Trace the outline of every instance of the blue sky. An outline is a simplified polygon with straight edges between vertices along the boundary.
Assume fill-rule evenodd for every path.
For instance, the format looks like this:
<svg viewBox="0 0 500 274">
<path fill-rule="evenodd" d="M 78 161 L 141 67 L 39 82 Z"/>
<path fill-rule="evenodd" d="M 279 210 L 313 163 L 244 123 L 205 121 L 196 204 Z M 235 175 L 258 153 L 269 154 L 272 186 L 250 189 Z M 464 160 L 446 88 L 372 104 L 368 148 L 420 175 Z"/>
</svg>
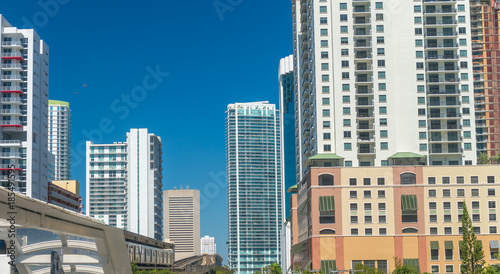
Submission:
<svg viewBox="0 0 500 274">
<path fill-rule="evenodd" d="M 226 235 L 225 148 L 225 110 L 228 103 L 268 100 L 278 105 L 278 65 L 280 59 L 292 53 L 292 32 L 291 1 L 237 0 L 197 0 L 193 1 L 153 0 L 132 1 L 128 0 L 40 0 L 49 4 L 45 8 L 33 0 L 0 1 L 0 11 L 16 28 L 33 26 L 50 47 L 50 99 L 70 101 L 72 110 L 73 178 L 85 183 L 84 142 L 90 138 L 97 142 L 125 141 L 125 134 L 131 128 L 142 127 L 162 137 L 163 144 L 164 190 L 182 186 L 200 190 L 202 195 L 201 234 L 216 236 L 218 251 L 227 263 Z M 143 92 L 143 80 L 153 69 L 168 73 L 168 77 L 153 77 L 147 81 L 149 90 Z M 222 15 L 214 8 L 214 1 L 230 6 Z M 158 79 L 162 82 L 155 86 L 153 79 Z M 131 97 L 130 102 L 123 101 L 127 96 Z"/>
</svg>

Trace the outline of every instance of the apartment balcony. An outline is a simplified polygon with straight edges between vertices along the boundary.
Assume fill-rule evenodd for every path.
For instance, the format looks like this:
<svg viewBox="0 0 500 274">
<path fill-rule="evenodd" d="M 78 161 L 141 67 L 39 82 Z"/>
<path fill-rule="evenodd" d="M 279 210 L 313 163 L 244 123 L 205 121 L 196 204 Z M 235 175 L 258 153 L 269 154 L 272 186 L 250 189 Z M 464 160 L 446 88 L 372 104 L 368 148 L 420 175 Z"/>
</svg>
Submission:
<svg viewBox="0 0 500 274">
<path fill-rule="evenodd" d="M 461 69 L 457 66 L 427 66 L 426 69 L 426 71 L 433 72 L 456 72 L 460 70 Z"/>
<path fill-rule="evenodd" d="M 0 158 L 22 158 L 23 155 L 21 153 L 15 152 L 1 152 L 0 154 Z"/>
<path fill-rule="evenodd" d="M 461 103 L 460 101 L 431 101 L 426 105 L 429 107 L 451 107 L 453 106 L 458 107 L 462 104 Z"/>
<path fill-rule="evenodd" d="M 373 89 L 361 90 L 357 89 L 356 91 L 356 95 L 359 96 L 363 96 L 363 95 L 367 96 L 369 95 L 373 95 L 374 93 Z"/>
<path fill-rule="evenodd" d="M 357 142 L 360 143 L 375 143 L 375 137 L 373 136 L 369 137 L 365 137 L 367 138 L 359 137 L 358 136 Z"/>
<path fill-rule="evenodd" d="M 462 142 L 463 140 L 463 138 L 459 136 L 457 137 L 431 137 L 428 139 L 430 143 L 431 142 L 439 143 L 444 142 Z"/>
<path fill-rule="evenodd" d="M 354 8 L 352 12 L 354 15 L 361 14 L 370 14 L 371 12 L 371 8 L 367 7 L 363 7 L 365 8 Z"/>
<path fill-rule="evenodd" d="M 364 131 L 373 131 L 375 130 L 375 126 L 373 125 L 359 125 L 359 123 L 356 129 L 358 129 L 356 130 L 361 132 Z"/>
<path fill-rule="evenodd" d="M 13 93 L 22 94 L 22 93 L 27 91 L 25 87 L 20 86 L 16 85 L 17 86 L 1 86 L 0 89 L 1 93 Z"/>
<path fill-rule="evenodd" d="M 25 43 L 21 41 L 2 41 L 2 46 L 5 48 L 22 48 L 27 47 L 27 43 Z"/>
<path fill-rule="evenodd" d="M 373 71 L 373 66 L 368 66 L 364 65 L 364 67 L 362 64 L 358 63 L 355 68 L 355 71 L 358 73 L 370 73 L 368 72 Z"/>
<path fill-rule="evenodd" d="M 462 148 L 450 149 L 439 149 L 431 148 L 429 152 L 431 153 L 429 154 L 435 154 L 433 155 L 442 154 L 440 155 L 449 154 L 461 154 L 463 153 L 463 149 Z"/>
<path fill-rule="evenodd" d="M 424 9 L 423 13 L 426 14 L 454 14 L 458 11 L 454 8 L 447 8 L 445 9 Z M 439 2 L 441 2 L 440 0 Z"/>
<path fill-rule="evenodd" d="M 456 37 L 458 35 L 456 31 L 450 31 L 444 32 L 438 31 L 440 32 L 429 31 L 425 31 L 424 36 L 427 37 Z"/>
<path fill-rule="evenodd" d="M 459 84 L 460 80 L 458 77 L 456 78 L 428 78 L 426 82 L 429 83 L 454 83 Z"/>
<path fill-rule="evenodd" d="M 439 26 L 457 25 L 457 21 L 455 20 L 430 20 L 428 19 L 424 21 L 424 26 L 432 27 Z"/>
<path fill-rule="evenodd" d="M 355 18 L 354 22 L 353 20 L 353 25 L 369 25 L 371 24 L 371 20 L 369 18 L 365 18 L 359 19 L 360 18 Z"/>
<path fill-rule="evenodd" d="M 23 54 L 19 52 L 5 52 L 1 54 L 3 60 L 15 60 L 24 61 L 27 56 L 26 54 Z"/>
<path fill-rule="evenodd" d="M 14 75 L 1 75 L 0 79 L 4 80 L 8 80 L 12 82 L 19 82 L 26 81 L 27 79 L 27 78 L 17 74 L 12 74 Z"/>
<path fill-rule="evenodd" d="M 354 44 L 354 48 L 371 48 L 372 44 L 371 42 L 355 42 Z"/>
<path fill-rule="evenodd" d="M 458 48 L 458 44 L 456 43 L 426 43 L 425 46 L 426 49 L 454 49 Z"/>
<path fill-rule="evenodd" d="M 19 109 L 1 109 L 0 112 L 0 114 L 5 115 L 22 115 L 27 113 L 25 112 L 24 112 Z"/>
<path fill-rule="evenodd" d="M 451 112 L 447 113 L 429 113 L 428 116 L 429 119 L 447 119 L 451 118 L 452 119 L 460 118 L 463 116 L 459 113 Z"/>
<path fill-rule="evenodd" d="M 21 168 L 26 168 L 26 166 L 21 166 L 17 164 L 0 164 L 0 170 L 4 170 L 2 171 L 13 169 L 17 171 L 19 171 L 23 169 Z"/>
<path fill-rule="evenodd" d="M 16 146 L 17 147 L 22 145 L 22 142 L 17 140 L 0 140 L 0 147 L 12 147 Z"/>
<path fill-rule="evenodd" d="M 456 89 L 451 90 L 441 89 L 429 89 L 427 93 L 429 95 L 441 95 L 445 96 L 450 95 L 456 95 L 460 94 L 460 90 Z"/>
<path fill-rule="evenodd" d="M 447 54 L 431 55 L 427 54 L 425 58 L 427 59 L 425 60 L 458 60 L 459 58 L 459 56 L 455 54 Z"/>
<path fill-rule="evenodd" d="M 370 36 L 372 35 L 372 31 L 371 30 L 365 31 L 367 30 L 363 30 L 363 31 L 358 29 L 354 32 L 354 35 L 355 37 L 360 36 Z"/>
<path fill-rule="evenodd" d="M 359 119 L 372 119 L 374 118 L 374 114 L 372 113 L 357 113 L 356 117 Z"/>
<path fill-rule="evenodd" d="M 429 125 L 428 127 L 429 131 L 444 131 L 451 130 L 455 131 L 463 129 L 461 125 Z"/>
<path fill-rule="evenodd" d="M 376 152 L 375 148 L 358 148 L 358 154 L 368 155 L 375 154 Z"/>
<path fill-rule="evenodd" d="M 13 63 L 11 64 L 2 64 L 1 67 L 2 69 L 17 70 L 26 70 L 27 68 L 26 66 L 20 63 Z"/>
<path fill-rule="evenodd" d="M 371 101 L 363 101 L 357 100 L 356 102 L 356 106 L 359 107 L 372 107 L 374 106 L 374 102 L 373 100 Z"/>
<path fill-rule="evenodd" d="M 22 104 L 26 102 L 20 98 L 15 97 L 11 97 L 9 98 L 1 98 L 0 102 L 3 103 L 18 104 Z"/>
<path fill-rule="evenodd" d="M 356 77 L 355 82 L 356 83 L 371 83 L 373 82 L 373 78 L 371 77 L 358 77 L 360 76 Z"/>
</svg>

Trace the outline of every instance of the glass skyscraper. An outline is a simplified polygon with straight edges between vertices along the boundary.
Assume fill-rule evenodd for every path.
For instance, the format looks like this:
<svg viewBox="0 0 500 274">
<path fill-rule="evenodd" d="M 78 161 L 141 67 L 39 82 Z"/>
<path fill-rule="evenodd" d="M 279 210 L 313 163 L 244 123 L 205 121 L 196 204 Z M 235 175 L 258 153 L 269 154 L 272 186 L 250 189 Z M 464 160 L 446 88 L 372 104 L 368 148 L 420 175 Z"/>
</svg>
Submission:
<svg viewBox="0 0 500 274">
<path fill-rule="evenodd" d="M 252 273 L 264 267 L 280 261 L 280 230 L 283 223 L 282 206 L 282 188 L 280 150 L 280 130 L 279 113 L 274 105 L 267 102 L 256 102 L 254 103 L 238 103 L 228 105 L 226 125 L 227 174 L 228 218 L 228 251 L 229 267 L 238 273 Z"/>
</svg>

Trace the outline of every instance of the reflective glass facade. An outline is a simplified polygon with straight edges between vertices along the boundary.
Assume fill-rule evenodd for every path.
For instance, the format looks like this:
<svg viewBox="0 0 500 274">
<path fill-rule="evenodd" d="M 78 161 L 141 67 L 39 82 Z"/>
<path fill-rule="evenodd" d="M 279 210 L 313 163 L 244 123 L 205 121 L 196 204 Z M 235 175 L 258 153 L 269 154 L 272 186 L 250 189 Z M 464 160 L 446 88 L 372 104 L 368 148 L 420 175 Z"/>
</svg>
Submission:
<svg viewBox="0 0 500 274">
<path fill-rule="evenodd" d="M 281 188 L 280 137 L 279 114 L 274 105 L 264 102 L 233 104 L 228 106 L 226 125 L 227 164 L 228 226 L 228 247 L 229 267 L 238 273 L 251 273 L 280 260 L 280 230 L 283 222 Z"/>
</svg>

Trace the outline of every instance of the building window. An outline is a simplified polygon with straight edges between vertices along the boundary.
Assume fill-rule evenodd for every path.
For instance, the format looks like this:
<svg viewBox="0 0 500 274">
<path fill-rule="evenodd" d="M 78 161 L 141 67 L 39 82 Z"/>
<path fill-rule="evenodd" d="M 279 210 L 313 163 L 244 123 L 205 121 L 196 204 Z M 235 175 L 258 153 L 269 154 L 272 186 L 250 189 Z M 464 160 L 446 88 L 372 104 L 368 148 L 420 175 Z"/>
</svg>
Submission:
<svg viewBox="0 0 500 274">
<path fill-rule="evenodd" d="M 382 25 L 377 25 L 376 27 L 376 31 L 379 32 L 384 32 L 384 26 Z"/>
<path fill-rule="evenodd" d="M 348 17 L 347 14 L 340 14 L 340 21 L 343 22 L 347 22 L 348 21 Z"/>
<path fill-rule="evenodd" d="M 442 177 L 442 184 L 450 184 L 450 178 L 448 177 Z"/>
<path fill-rule="evenodd" d="M 383 138 L 387 138 L 388 136 L 388 131 L 386 130 L 381 130 L 380 133 L 380 137 Z"/>
<path fill-rule="evenodd" d="M 350 216 L 350 223 L 355 224 L 359 223 L 358 222 L 358 216 Z"/>
<path fill-rule="evenodd" d="M 356 228 L 352 228 L 351 231 L 351 235 L 358 235 L 358 229 Z"/>
<path fill-rule="evenodd" d="M 443 192 L 443 197 L 451 197 L 450 189 L 443 189 L 442 194 Z"/>
<path fill-rule="evenodd" d="M 348 33 L 348 27 L 346 26 L 341 26 L 340 28 L 340 32 L 343 33 Z"/>
<path fill-rule="evenodd" d="M 495 177 L 493 176 L 487 176 L 487 183 L 492 184 L 490 183 L 495 183 Z"/>
<path fill-rule="evenodd" d="M 474 197 L 478 197 L 479 195 L 479 189 L 471 189 L 471 196 Z"/>
<path fill-rule="evenodd" d="M 357 198 L 357 191 L 350 191 L 350 198 Z"/>
<path fill-rule="evenodd" d="M 347 3 L 340 3 L 340 10 L 347 10 Z"/>
<path fill-rule="evenodd" d="M 385 190 L 378 190 L 378 198 L 385 198 Z"/>
<path fill-rule="evenodd" d="M 327 13 L 327 6 L 320 6 L 320 13 Z"/>
<path fill-rule="evenodd" d="M 430 243 L 431 253 L 430 251 L 431 259 L 431 260 L 435 261 L 439 260 L 439 245 L 438 241 L 431 241 Z M 433 234 L 432 231 L 432 227 L 431 230 L 431 234 Z M 436 229 L 436 235 L 437 233 L 437 227 Z"/>
<path fill-rule="evenodd" d="M 352 150 L 352 144 L 350 143 L 345 143 L 344 146 L 344 150 Z"/>
<path fill-rule="evenodd" d="M 387 235 L 387 229 L 385 228 L 379 228 L 379 235 Z"/>
<path fill-rule="evenodd" d="M 495 189 L 488 189 L 488 196 L 495 196 L 496 194 L 495 193 Z"/>
<path fill-rule="evenodd" d="M 436 194 L 436 190 L 429 190 L 428 192 L 428 196 L 431 197 L 436 197 L 437 195 Z"/>
<path fill-rule="evenodd" d="M 321 17 L 320 20 L 320 24 L 327 24 L 328 22 L 327 17 Z M 346 16 L 346 22 L 347 20 L 347 14 Z"/>
<path fill-rule="evenodd" d="M 368 190 L 363 192 L 364 194 L 364 198 L 371 198 L 371 191 Z"/>
<path fill-rule="evenodd" d="M 416 184 L 416 174 L 406 172 L 408 173 L 402 173 L 400 176 L 401 185 Z"/>
<path fill-rule="evenodd" d="M 333 186 L 334 184 L 334 176 L 330 174 L 323 174 L 318 177 L 319 181 L 319 185 L 322 186 Z"/>
</svg>

